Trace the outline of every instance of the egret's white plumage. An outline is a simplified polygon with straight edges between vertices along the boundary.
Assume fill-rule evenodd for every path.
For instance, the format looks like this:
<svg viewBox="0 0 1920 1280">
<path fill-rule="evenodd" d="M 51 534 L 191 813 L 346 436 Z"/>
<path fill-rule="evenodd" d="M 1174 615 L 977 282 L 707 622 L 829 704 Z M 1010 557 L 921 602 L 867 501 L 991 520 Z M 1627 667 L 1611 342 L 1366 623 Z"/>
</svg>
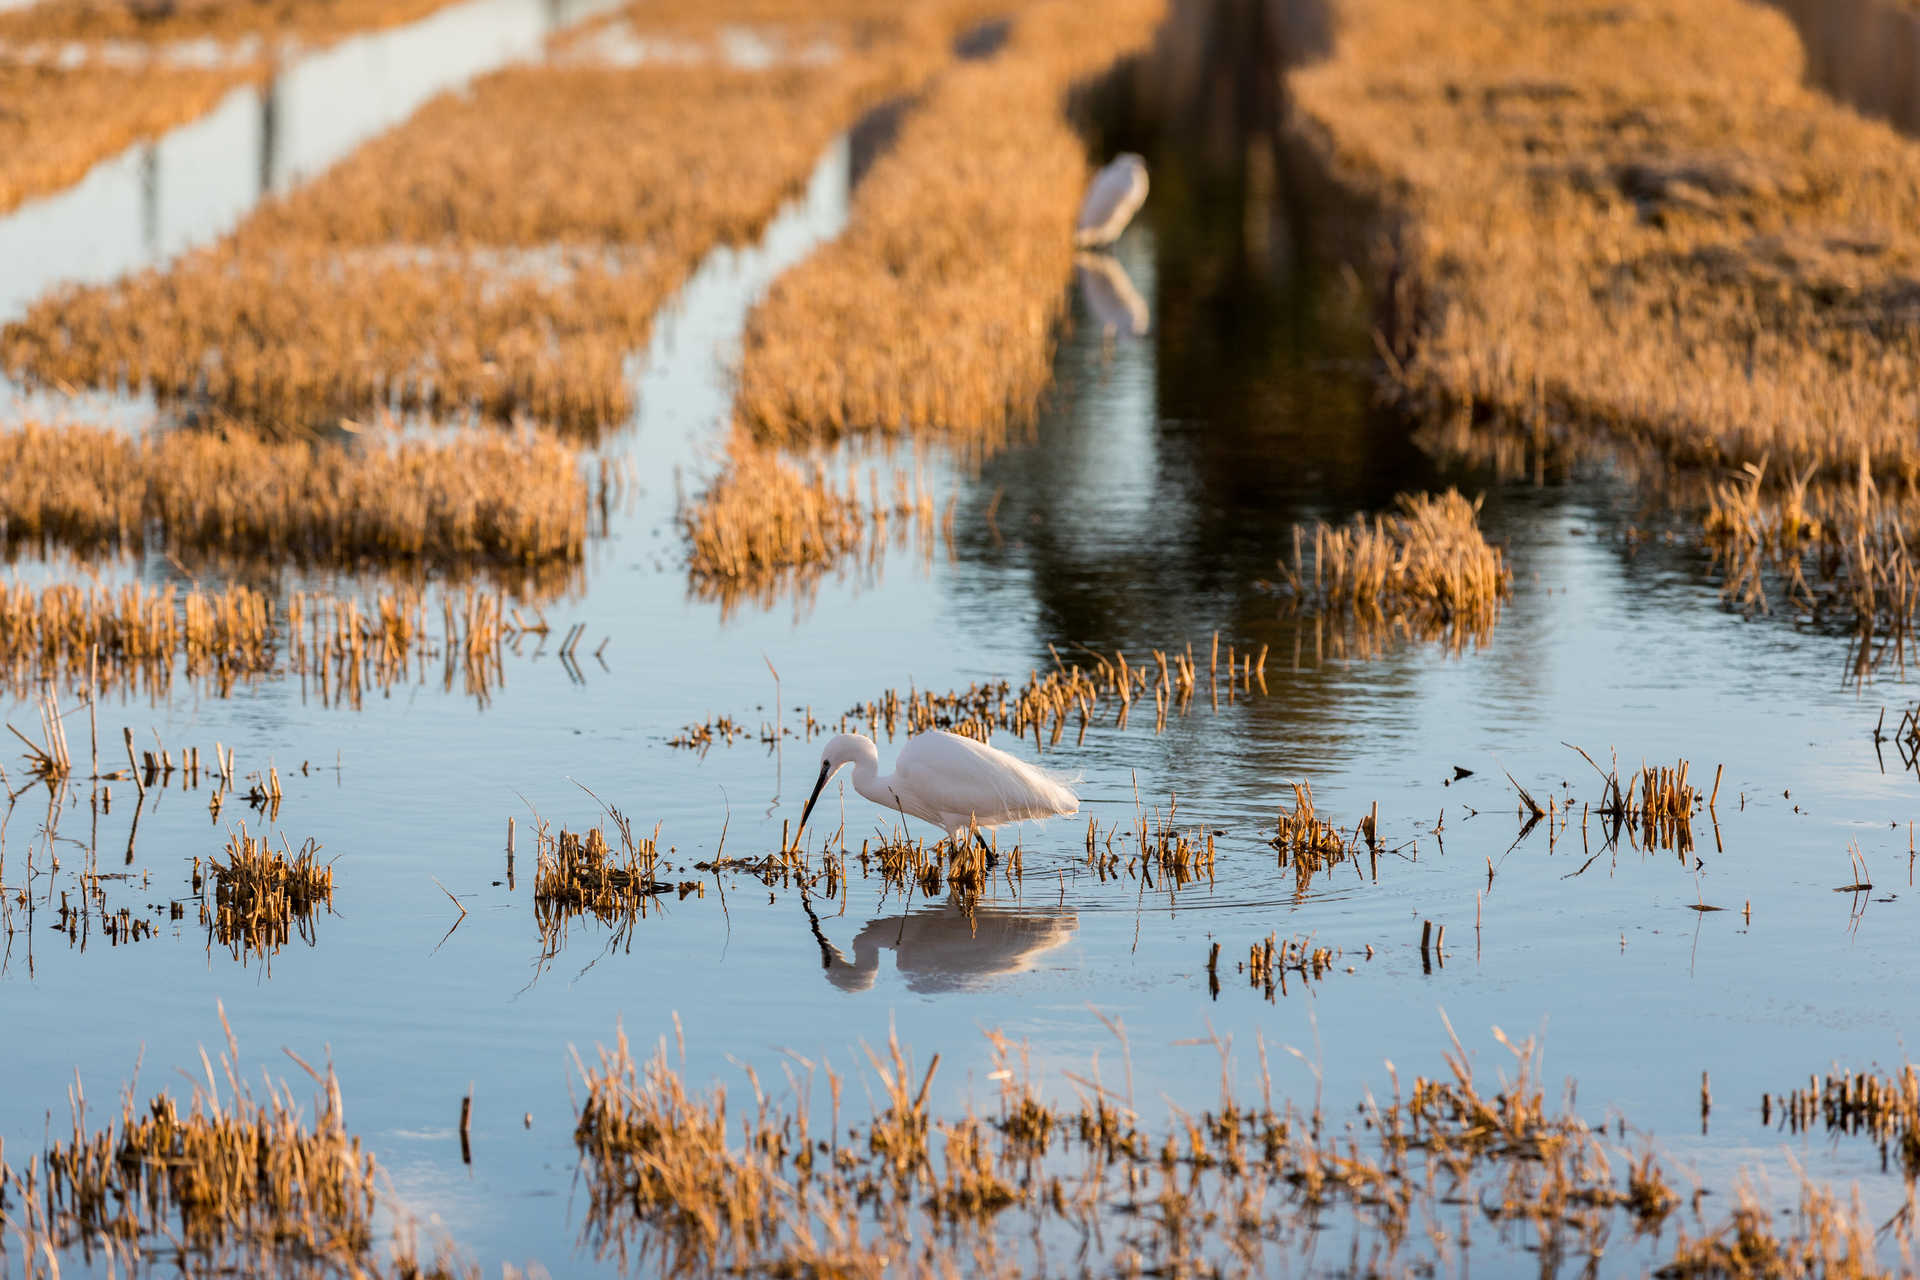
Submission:
<svg viewBox="0 0 1920 1280">
<path fill-rule="evenodd" d="M 1148 176 L 1145 161 L 1135 153 L 1123 153 L 1104 167 L 1094 176 L 1083 199 L 1076 224 L 1075 243 L 1082 248 L 1108 245 L 1117 240 L 1148 195 Z"/>
<path fill-rule="evenodd" d="M 973 826 L 985 831 L 1007 823 L 1077 813 L 1078 799 L 1067 785 L 1042 769 L 1008 753 L 968 738 L 942 731 L 930 731 L 911 737 L 901 750 L 891 773 L 880 774 L 876 744 L 862 735 L 840 734 L 825 743 L 819 777 L 800 818 L 802 828 L 825 785 L 841 767 L 850 765 L 854 791 L 876 804 L 938 826 L 958 843 Z"/>
</svg>

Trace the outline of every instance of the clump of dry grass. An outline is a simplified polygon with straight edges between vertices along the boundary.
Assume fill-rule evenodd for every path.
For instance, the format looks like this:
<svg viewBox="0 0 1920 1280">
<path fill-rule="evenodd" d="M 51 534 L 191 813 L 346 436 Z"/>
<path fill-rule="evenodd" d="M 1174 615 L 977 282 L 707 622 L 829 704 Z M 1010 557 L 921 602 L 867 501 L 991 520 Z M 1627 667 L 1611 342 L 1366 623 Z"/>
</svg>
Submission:
<svg viewBox="0 0 1920 1280">
<path fill-rule="evenodd" d="M 364 436 L 340 443 L 267 442 L 246 432 L 168 431 L 137 438 L 105 428 L 28 426 L 0 433 L 0 544 L 63 545 L 84 553 L 140 545 L 151 531 L 178 557 L 213 554 L 345 567 L 419 565 L 448 569 L 537 566 L 580 559 L 588 535 L 589 487 L 573 449 L 543 434 L 460 433 L 443 440 L 403 440 Z"/>
<path fill-rule="evenodd" d="M 1726 1222 L 1696 1235 L 1681 1224 L 1673 1257 L 1655 1273 L 1662 1280 L 1769 1280 L 1774 1277 L 1819 1276 L 1834 1280 L 1880 1280 L 1893 1274 L 1877 1262 L 1874 1225 L 1856 1198 L 1851 1206 L 1843 1206 L 1831 1191 L 1803 1182 L 1794 1233 L 1782 1235 L 1774 1226 L 1775 1217 L 1744 1180 L 1736 1189 L 1736 1204 Z"/>
<path fill-rule="evenodd" d="M 311 1107 L 302 1106 L 287 1083 L 266 1079 L 263 1099 L 243 1081 L 236 1041 L 221 1012 L 228 1048 L 215 1061 L 202 1052 L 203 1074 L 185 1107 L 164 1090 L 137 1107 L 133 1087 L 125 1089 L 119 1117 L 92 1129 L 85 1095 L 77 1083 L 70 1093 L 71 1127 L 19 1170 L 0 1161 L 0 1221 L 21 1245 L 26 1276 L 58 1276 L 63 1263 L 135 1276 L 163 1268 L 197 1275 L 390 1276 L 397 1280 L 477 1280 L 478 1271 L 418 1258 L 414 1228 L 401 1207 L 382 1194 L 383 1172 L 345 1125 L 340 1085 L 330 1064 L 322 1073 L 287 1051 L 316 1087 Z M 396 1218 L 390 1250 L 376 1238 L 377 1218 L 390 1213 Z"/>
<path fill-rule="evenodd" d="M 902 18 L 833 61 L 746 71 L 719 65 L 598 66 L 576 63 L 510 68 L 437 100 L 300 191 L 266 204 L 227 240 L 110 286 L 58 290 L 0 338 L 6 368 L 44 382 L 147 384 L 169 399 L 205 399 L 227 413 L 293 427 L 381 405 L 447 414 L 470 410 L 500 419 L 521 413 L 586 434 L 625 418 L 633 405 L 624 362 L 645 343 L 653 315 L 709 248 L 750 239 L 804 181 L 830 139 L 870 104 L 921 82 L 947 55 L 941 23 Z M 940 15 L 958 7 L 922 0 L 908 13 Z"/>
<path fill-rule="evenodd" d="M 1479 499 L 1470 502 L 1455 490 L 1439 495 L 1401 495 L 1394 511 L 1368 520 L 1358 515 L 1347 525 L 1294 526 L 1293 563 L 1279 566 L 1286 580 L 1281 587 L 1291 606 L 1304 611 L 1344 611 L 1377 622 L 1403 617 L 1422 631 L 1451 636 L 1456 646 L 1469 639 L 1481 644 L 1491 632 L 1502 602 L 1512 591 L 1512 575 L 1501 549 L 1488 543 L 1478 527 Z"/>
<path fill-rule="evenodd" d="M 1364 849 L 1378 858 L 1377 806 L 1347 834 L 1319 816 L 1309 783 L 1293 782 L 1294 804 L 1290 810 L 1281 810 L 1276 822 L 1276 833 L 1268 842 L 1277 853 L 1279 866 L 1294 872 L 1296 899 L 1306 896 L 1316 875 L 1356 858 Z"/>
<path fill-rule="evenodd" d="M 1303 986 L 1319 980 L 1332 970 L 1342 955 L 1334 949 L 1320 945 L 1311 937 L 1303 935 L 1285 939 L 1272 932 L 1266 938 L 1250 946 L 1247 958 L 1240 966 L 1251 986 L 1262 991 L 1269 1001 L 1288 993 L 1287 974 L 1291 972 L 1297 975 Z M 1210 983 L 1217 989 L 1217 943 L 1208 961 Z"/>
<path fill-rule="evenodd" d="M 246 954 L 269 955 L 286 945 L 295 930 L 310 947 L 314 943 L 313 924 L 316 910 L 332 910 L 333 864 L 319 862 L 320 844 L 309 838 L 296 853 L 282 837 L 282 847 L 276 851 L 265 837 L 250 836 L 244 823 L 227 840 L 224 862 L 217 857 L 208 860 L 207 876 L 212 881 L 213 899 L 210 905 L 203 897 L 200 914 L 211 938 L 230 948 L 236 958 Z"/>
<path fill-rule="evenodd" d="M 846 233 L 780 279 L 748 320 L 736 406 L 737 419 L 764 440 L 791 446 L 860 431 L 937 433 L 976 453 L 998 448 L 1013 425 L 1030 418 L 1049 379 L 1053 338 L 1072 264 L 1072 223 L 1089 171 L 1083 147 L 1064 117 L 1067 90 L 1145 44 L 1161 19 L 1161 0 L 1137 0 L 1094 8 L 1047 0 L 1020 11 L 1007 47 L 992 59 L 949 70 L 907 119 L 892 150 L 875 165 L 860 188 Z"/>
<path fill-rule="evenodd" d="M 617 851 L 610 845 L 605 830 L 597 826 L 580 833 L 564 829 L 555 834 L 543 820 L 536 825 L 535 921 L 542 943 L 541 966 L 558 956 L 565 944 L 568 925 L 574 918 L 589 915 L 612 930 L 610 948 L 630 939 L 632 927 L 672 885 L 656 877 L 661 868 L 657 826 L 650 836 L 635 837 L 628 819 L 615 808 L 607 811 L 621 848 Z"/>
</svg>

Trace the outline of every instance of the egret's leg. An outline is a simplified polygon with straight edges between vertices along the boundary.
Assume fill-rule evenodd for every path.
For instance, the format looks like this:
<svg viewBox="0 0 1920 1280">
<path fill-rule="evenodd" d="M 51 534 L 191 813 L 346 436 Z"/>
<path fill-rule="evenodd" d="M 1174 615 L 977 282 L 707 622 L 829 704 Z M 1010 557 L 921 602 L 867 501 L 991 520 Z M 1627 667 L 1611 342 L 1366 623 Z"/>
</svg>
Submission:
<svg viewBox="0 0 1920 1280">
<path fill-rule="evenodd" d="M 978 828 L 974 828 L 973 833 L 974 839 L 980 846 L 985 855 L 987 868 L 990 872 L 996 867 L 998 859 L 997 854 Z"/>
</svg>

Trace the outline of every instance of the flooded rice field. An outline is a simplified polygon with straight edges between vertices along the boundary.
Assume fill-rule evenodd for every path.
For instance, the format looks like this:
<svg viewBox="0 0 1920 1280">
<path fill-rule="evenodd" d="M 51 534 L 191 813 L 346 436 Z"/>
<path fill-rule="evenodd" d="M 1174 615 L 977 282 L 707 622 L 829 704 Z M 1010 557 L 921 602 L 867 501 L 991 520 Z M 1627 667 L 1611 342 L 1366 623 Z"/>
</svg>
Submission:
<svg viewBox="0 0 1920 1280">
<path fill-rule="evenodd" d="M 1665 491 L 1616 458 L 1487 460 L 1379 396 L 1378 304 L 1352 210 L 1272 138 L 1185 119 L 1124 94 L 1095 113 L 1094 150 L 1145 154 L 1152 195 L 1111 253 L 1079 258 L 1032 430 L 983 452 L 931 437 L 831 441 L 823 473 L 910 494 L 839 563 L 743 588 L 688 575 L 683 513 L 723 467 L 749 316 L 781 276 L 844 233 L 875 163 L 869 129 L 839 135 L 762 230 L 700 256 L 623 369 L 633 410 L 582 452 L 591 512 L 578 561 L 555 572 L 381 574 L 351 561 L 188 558 L 139 539 L 97 555 L 15 543 L 8 588 L 100 587 L 261 594 L 263 634 L 239 614 L 147 654 L 103 628 L 54 661 L 2 625 L 0 889 L 0 1272 L 34 1274 L 375 1265 L 414 1275 L 385 1245 L 395 1229 L 445 1269 L 609 1276 L 720 1270 L 1372 1274 L 1857 1274 L 1902 1266 L 1920 1109 L 1906 1065 L 1915 961 L 1913 695 L 1902 659 L 1772 590 L 1765 609 L 1729 599 L 1727 570 Z M 368 37 L 391 92 L 361 95 L 369 70 L 309 64 L 0 221 L 0 310 L 13 320 L 56 284 L 102 284 L 225 235 L 262 195 L 290 190 L 449 85 L 540 47 L 555 11 L 488 0 Z M 132 1167 L 123 1153 L 71 1174 L 69 1143 L 161 1091 L 226 1097 L 232 1121 L 304 1146 L 305 1168 L 375 1160 L 341 1207 L 300 1198 L 307 1236 L 226 1256 L 188 1210 L 166 1232 L 84 1227 L 90 1185 L 112 1219 L 153 1192 L 98 1192 Z M 803 835 L 795 829 L 833 732 L 871 733 L 886 769 L 913 727 L 973 720 L 999 746 L 1078 779 L 1080 815 L 995 832 L 996 859 L 953 861 L 836 777 Z M 1505 584 L 1484 614 L 1300 609 L 1295 539 L 1452 488 L 1470 497 Z M 194 417 L 147 394 L 19 386 L 6 418 L 185 432 Z M 406 418 L 416 439 L 510 428 Z M 264 1107 L 237 1107 L 221 1054 Z"/>
</svg>

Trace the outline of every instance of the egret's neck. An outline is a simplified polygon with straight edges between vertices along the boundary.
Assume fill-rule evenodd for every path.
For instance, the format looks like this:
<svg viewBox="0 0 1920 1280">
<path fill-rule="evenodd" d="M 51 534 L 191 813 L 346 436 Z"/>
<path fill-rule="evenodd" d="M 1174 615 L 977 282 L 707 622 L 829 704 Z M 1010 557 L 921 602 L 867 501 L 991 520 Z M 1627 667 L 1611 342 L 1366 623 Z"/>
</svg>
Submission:
<svg viewBox="0 0 1920 1280">
<path fill-rule="evenodd" d="M 850 780 L 856 792 L 869 801 L 888 808 L 894 807 L 895 802 L 889 776 L 885 777 L 879 774 L 877 752 L 869 757 L 864 755 L 853 762 L 850 768 Z"/>
</svg>

